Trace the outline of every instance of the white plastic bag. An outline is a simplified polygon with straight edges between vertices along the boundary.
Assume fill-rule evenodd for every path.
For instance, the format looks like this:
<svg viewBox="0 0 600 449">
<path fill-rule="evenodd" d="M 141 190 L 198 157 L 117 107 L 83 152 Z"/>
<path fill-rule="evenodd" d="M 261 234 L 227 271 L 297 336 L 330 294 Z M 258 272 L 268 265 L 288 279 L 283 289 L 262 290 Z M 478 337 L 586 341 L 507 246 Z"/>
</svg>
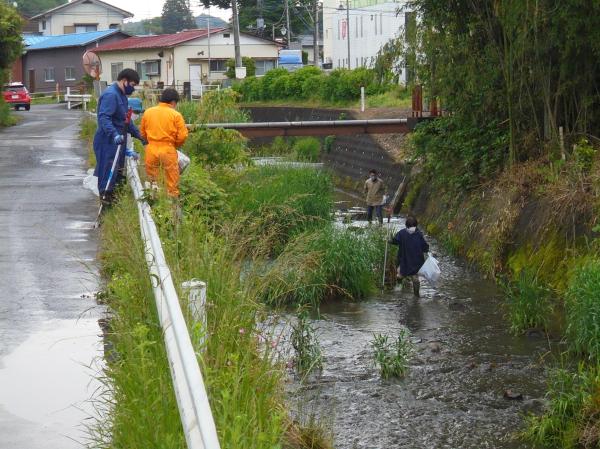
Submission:
<svg viewBox="0 0 600 449">
<path fill-rule="evenodd" d="M 418 274 L 422 276 L 427 280 L 429 284 L 435 287 L 439 279 L 441 272 L 438 261 L 430 254 L 419 271 Z"/>
<path fill-rule="evenodd" d="M 177 149 L 178 159 L 179 173 L 182 174 L 187 168 L 190 165 L 191 161 L 189 157 L 182 152 L 178 150 Z"/>
<path fill-rule="evenodd" d="M 93 192 L 96 196 L 99 196 L 98 187 L 98 178 L 92 173 L 94 173 L 94 169 L 89 169 L 87 173 L 87 175 L 83 180 L 83 184 L 84 188 L 88 189 Z"/>
</svg>

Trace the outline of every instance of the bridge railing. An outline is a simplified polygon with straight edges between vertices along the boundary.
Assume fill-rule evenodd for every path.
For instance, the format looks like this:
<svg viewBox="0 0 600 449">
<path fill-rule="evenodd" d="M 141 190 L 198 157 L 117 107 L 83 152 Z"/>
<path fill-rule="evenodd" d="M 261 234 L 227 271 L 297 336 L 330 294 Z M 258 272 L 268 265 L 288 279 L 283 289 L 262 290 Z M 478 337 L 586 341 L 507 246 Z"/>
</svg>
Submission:
<svg viewBox="0 0 600 449">
<path fill-rule="evenodd" d="M 177 401 L 188 449 L 216 449 L 220 448 L 215 424 L 196 354 L 194 350 L 170 271 L 166 261 L 156 226 L 151 214 L 151 208 L 143 198 L 143 189 L 135 161 L 127 157 L 127 177 L 137 204 L 142 238 L 145 248 L 145 256 L 148 267 L 163 335 Z"/>
</svg>

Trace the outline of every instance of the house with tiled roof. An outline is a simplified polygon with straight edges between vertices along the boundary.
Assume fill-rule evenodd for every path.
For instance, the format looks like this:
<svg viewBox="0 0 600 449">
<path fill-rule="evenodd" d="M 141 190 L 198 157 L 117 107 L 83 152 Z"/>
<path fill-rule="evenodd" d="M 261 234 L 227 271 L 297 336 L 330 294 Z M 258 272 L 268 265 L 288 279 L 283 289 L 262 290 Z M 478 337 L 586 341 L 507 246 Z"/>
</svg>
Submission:
<svg viewBox="0 0 600 449">
<path fill-rule="evenodd" d="M 133 17 L 132 13 L 112 5 L 100 0 L 72 0 L 28 19 L 32 24 L 37 22 L 38 30 L 42 35 L 56 35 L 97 31 L 103 31 L 111 29 L 121 29 L 124 19 Z"/>
<path fill-rule="evenodd" d="M 113 82 L 120 71 L 125 68 L 131 68 L 137 70 L 141 77 L 142 82 L 155 85 L 160 82 L 169 85 L 182 86 L 184 82 L 191 82 L 193 94 L 199 85 L 225 79 L 226 61 L 234 57 L 233 33 L 224 28 L 210 29 L 210 35 L 206 29 L 186 30 L 173 34 L 149 36 L 136 36 L 114 43 L 103 44 L 92 50 L 99 56 L 102 66 L 101 81 Z M 276 66 L 280 44 L 274 41 L 247 34 L 241 32 L 240 47 L 242 56 L 249 57 L 255 60 L 257 68 L 257 76 Z"/>
<path fill-rule="evenodd" d="M 85 52 L 104 44 L 110 44 L 127 39 L 128 35 L 116 29 L 107 29 L 109 30 L 51 36 L 28 36 L 24 38 L 25 46 L 25 53 L 22 57 L 22 80 L 30 92 L 55 92 L 57 83 L 61 91 L 80 84 L 85 73 L 83 69 L 82 59 Z"/>
</svg>

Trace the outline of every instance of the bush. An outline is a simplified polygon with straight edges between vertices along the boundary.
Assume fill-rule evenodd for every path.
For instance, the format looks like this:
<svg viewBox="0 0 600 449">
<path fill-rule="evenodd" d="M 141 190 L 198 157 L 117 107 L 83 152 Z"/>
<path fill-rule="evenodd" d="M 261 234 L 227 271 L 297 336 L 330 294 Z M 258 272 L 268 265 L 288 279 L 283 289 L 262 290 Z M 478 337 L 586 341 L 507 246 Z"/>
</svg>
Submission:
<svg viewBox="0 0 600 449">
<path fill-rule="evenodd" d="M 179 185 L 180 189 L 182 205 L 185 212 L 210 221 L 220 218 L 227 209 L 224 192 L 216 183 L 212 181 L 208 172 L 200 166 L 196 164 L 192 164 L 181 177 Z"/>
<path fill-rule="evenodd" d="M 242 57 L 242 66 L 246 67 L 246 76 L 251 77 L 255 76 L 256 70 L 256 66 L 255 62 L 252 58 L 248 57 Z M 226 69 L 225 75 L 231 79 L 235 79 L 235 59 L 229 59 L 226 63 L 227 71 Z"/>
<path fill-rule="evenodd" d="M 319 139 L 312 137 L 308 137 L 304 138 L 300 138 L 296 140 L 293 146 L 293 151 L 297 160 L 307 162 L 318 162 L 320 154 L 321 146 Z"/>
<path fill-rule="evenodd" d="M 378 83 L 373 69 L 359 68 L 353 70 L 341 69 L 336 69 L 328 75 L 324 74 L 319 68 L 312 66 L 306 66 L 296 71 L 290 72 L 282 68 L 272 69 L 261 78 L 249 78 L 235 86 L 235 90 L 240 93 L 245 101 L 299 99 L 314 99 L 337 103 L 357 100 L 360 96 L 360 87 L 364 86 L 368 95 L 373 95 L 388 90 L 388 86 Z"/>
<path fill-rule="evenodd" d="M 192 124 L 197 122 L 198 114 L 198 108 L 199 106 L 198 102 L 190 101 L 180 101 L 177 105 L 177 109 L 182 115 L 186 124 Z"/>
<path fill-rule="evenodd" d="M 600 360 L 600 308 L 600 260 L 591 260 L 577 270 L 569 283 L 566 303 L 567 327 L 566 332 L 571 348 L 576 352 L 587 355 L 591 359 Z"/>
<path fill-rule="evenodd" d="M 210 165 L 231 165 L 246 161 L 248 156 L 246 150 L 246 140 L 238 131 L 220 128 L 212 129 L 200 129 L 190 134 L 183 148 L 184 152 L 203 164 Z"/>
<path fill-rule="evenodd" d="M 230 123 L 249 122 L 249 117 L 247 111 L 240 109 L 238 103 L 240 97 L 239 93 L 231 89 L 220 89 L 211 91 L 204 94 L 200 103 L 197 109 L 197 118 L 195 123 Z"/>
</svg>

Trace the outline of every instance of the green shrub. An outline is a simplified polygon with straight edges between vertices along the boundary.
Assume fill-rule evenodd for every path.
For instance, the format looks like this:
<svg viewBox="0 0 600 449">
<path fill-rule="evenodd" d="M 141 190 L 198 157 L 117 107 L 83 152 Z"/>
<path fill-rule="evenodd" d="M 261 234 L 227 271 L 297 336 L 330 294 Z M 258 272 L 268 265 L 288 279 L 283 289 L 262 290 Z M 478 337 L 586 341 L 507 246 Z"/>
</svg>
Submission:
<svg viewBox="0 0 600 449">
<path fill-rule="evenodd" d="M 320 156 L 321 144 L 318 138 L 312 137 L 307 137 L 303 138 L 300 138 L 295 141 L 293 147 L 293 151 L 297 160 L 307 162 L 318 162 Z"/>
<path fill-rule="evenodd" d="M 199 103 L 192 101 L 180 101 L 177 105 L 177 109 L 183 116 L 184 120 L 186 124 L 192 124 L 197 122 L 198 115 L 198 111 Z"/>
<path fill-rule="evenodd" d="M 242 66 L 246 67 L 246 76 L 251 77 L 255 76 L 256 70 L 256 66 L 255 62 L 252 58 L 248 57 L 242 57 Z M 235 59 L 228 59 L 226 63 L 227 71 L 226 69 L 225 75 L 231 79 L 235 79 Z"/>
<path fill-rule="evenodd" d="M 238 102 L 240 97 L 239 93 L 231 89 L 221 89 L 207 92 L 203 95 L 202 99 L 197 109 L 197 123 L 216 123 L 249 122 L 249 114 L 244 110 L 240 110 Z"/>
<path fill-rule="evenodd" d="M 188 154 L 201 163 L 208 165 L 231 165 L 246 161 L 248 156 L 246 149 L 246 140 L 238 131 L 220 128 L 212 129 L 200 129 L 190 134 L 183 148 L 184 153 Z"/>
<path fill-rule="evenodd" d="M 193 214 L 197 217 L 201 217 L 210 221 L 221 218 L 227 209 L 226 196 L 224 192 L 210 177 L 210 173 L 197 164 L 192 163 L 180 178 L 179 188 L 182 206 L 186 214 Z"/>
<path fill-rule="evenodd" d="M 565 369 L 556 369 L 549 377 L 547 397 L 548 401 L 545 411 L 542 416 L 529 416 L 527 430 L 523 432 L 522 437 L 537 447 L 573 449 L 580 448 L 597 448 L 600 444 L 600 399 L 600 366 L 587 367 L 581 363 L 575 373 Z"/>
<path fill-rule="evenodd" d="M 566 334 L 571 347 L 576 352 L 587 355 L 591 359 L 600 360 L 600 260 L 592 260 L 576 270 L 569 283 L 565 305 L 567 324 Z"/>
<path fill-rule="evenodd" d="M 512 332 L 518 334 L 528 329 L 535 328 L 546 329 L 553 309 L 551 290 L 539 281 L 535 273 L 527 269 L 523 269 L 518 275 L 514 282 L 505 286 L 505 291 L 507 299 L 508 313 Z"/>
<path fill-rule="evenodd" d="M 371 342 L 371 346 L 374 352 L 374 359 L 376 364 L 379 368 L 381 377 L 385 379 L 393 377 L 403 377 L 408 370 L 408 362 L 414 350 L 413 346 L 410 340 L 410 335 L 407 329 L 402 328 L 397 338 L 392 340 L 389 335 L 379 334 L 374 334 L 374 338 Z"/>
</svg>

